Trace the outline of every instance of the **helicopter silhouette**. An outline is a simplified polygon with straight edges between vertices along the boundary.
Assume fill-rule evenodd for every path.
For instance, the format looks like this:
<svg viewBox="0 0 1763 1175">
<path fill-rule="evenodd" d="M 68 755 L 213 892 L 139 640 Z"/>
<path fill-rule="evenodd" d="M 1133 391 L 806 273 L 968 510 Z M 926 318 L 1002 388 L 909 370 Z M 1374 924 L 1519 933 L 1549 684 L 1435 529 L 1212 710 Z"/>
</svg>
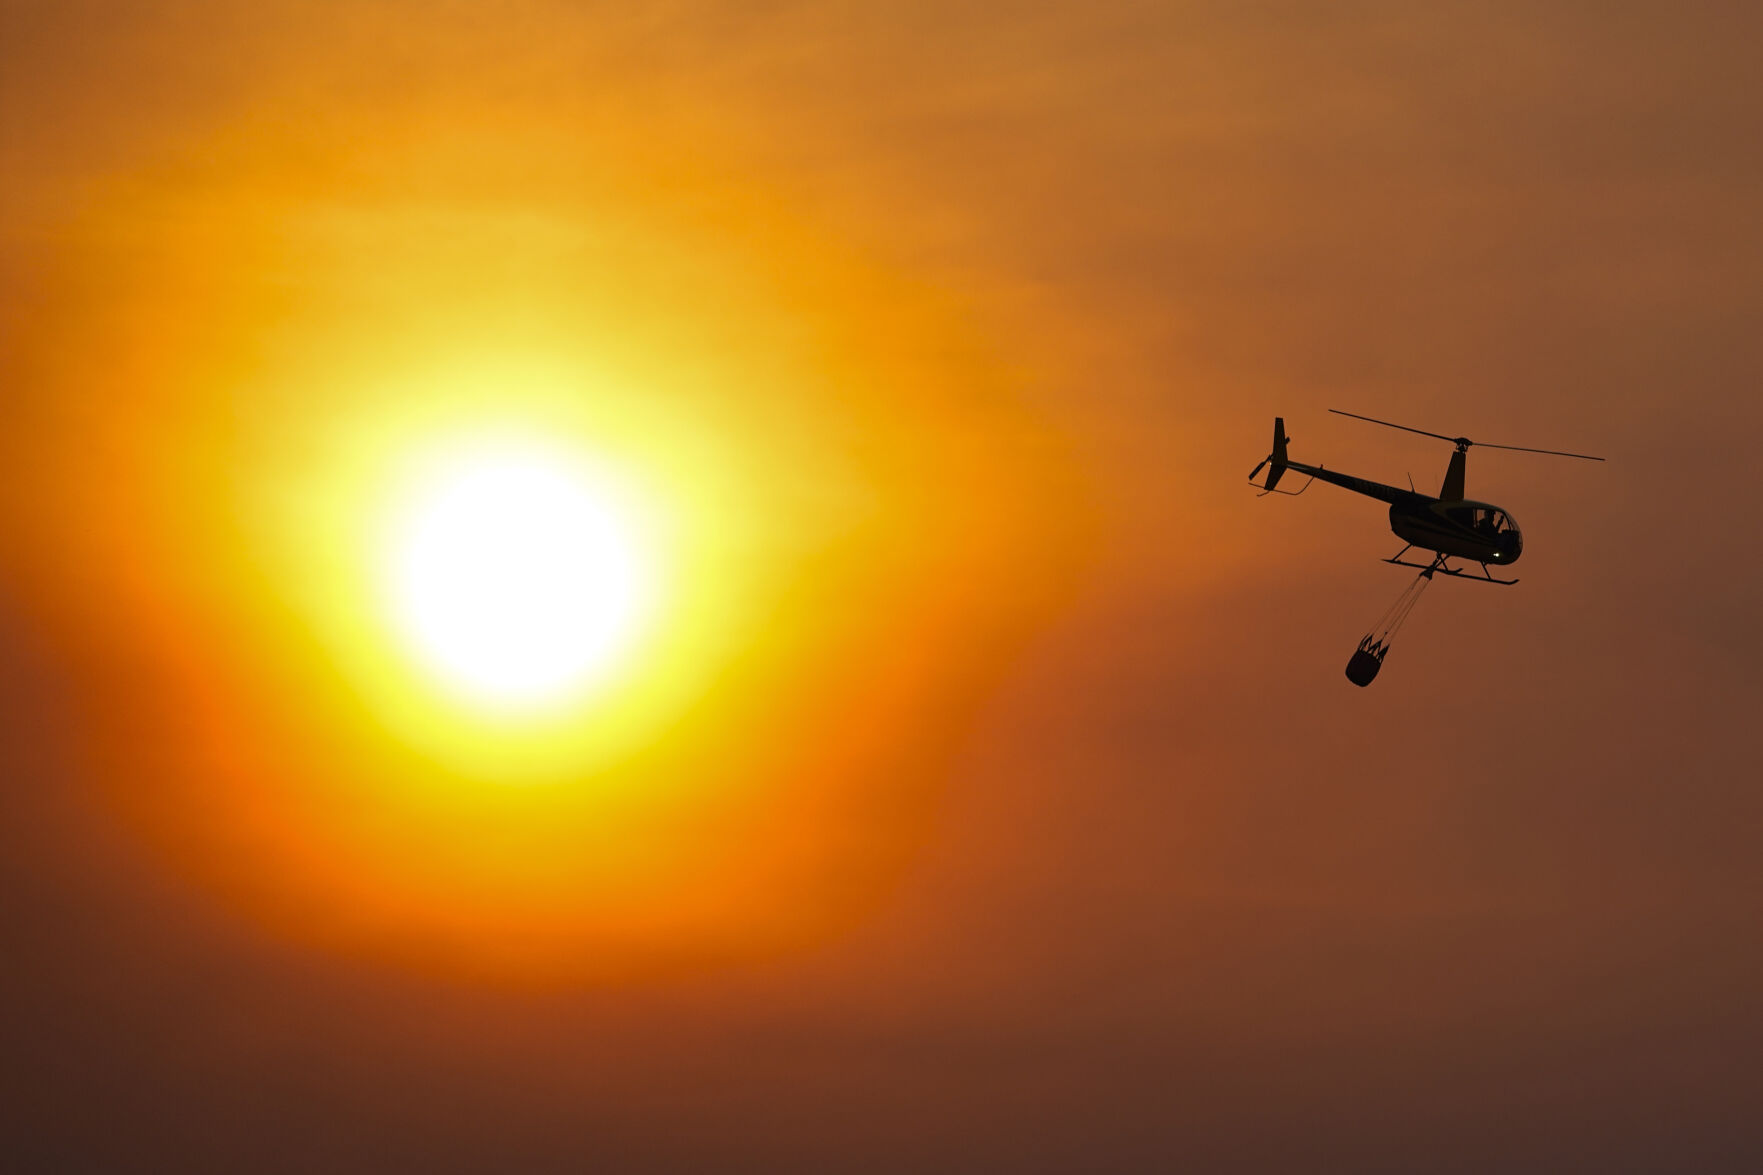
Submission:
<svg viewBox="0 0 1763 1175">
<path fill-rule="evenodd" d="M 1465 437 L 1452 437 L 1330 408 L 1329 412 L 1442 440 L 1455 444 L 1439 495 L 1434 496 L 1290 460 L 1283 418 L 1274 419 L 1273 450 L 1249 475 L 1251 485 L 1264 467 L 1269 469 L 1265 482 L 1259 485 L 1263 496 L 1272 491 L 1296 497 L 1310 484 L 1297 491 L 1275 490 L 1277 484 L 1287 469 L 1390 503 L 1389 526 L 1407 545 L 1386 563 L 1418 568 L 1427 580 L 1435 573 L 1508 586 L 1519 581 L 1492 576 L 1488 564 L 1508 566 L 1516 562 L 1524 549 L 1521 529 L 1508 511 L 1494 504 L 1465 498 L 1466 450 L 1476 443 Z M 1601 461 L 1602 457 L 1562 451 L 1483 443 L 1483 447 Z M 1431 563 L 1405 562 L 1401 556 L 1416 548 L 1433 553 Z M 1447 560 L 1454 557 L 1479 563 L 1481 575 L 1450 566 Z"/>
</svg>

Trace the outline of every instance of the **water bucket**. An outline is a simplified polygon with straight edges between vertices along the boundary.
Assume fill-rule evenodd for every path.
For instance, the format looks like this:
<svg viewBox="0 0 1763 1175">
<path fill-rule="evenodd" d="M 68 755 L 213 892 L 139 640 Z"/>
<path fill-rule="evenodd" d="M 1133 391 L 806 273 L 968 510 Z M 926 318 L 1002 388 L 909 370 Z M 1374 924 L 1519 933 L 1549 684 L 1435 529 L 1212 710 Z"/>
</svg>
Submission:
<svg viewBox="0 0 1763 1175">
<path fill-rule="evenodd" d="M 1354 653 L 1347 666 L 1345 672 L 1348 679 L 1356 685 L 1362 687 L 1367 686 L 1374 679 L 1382 665 L 1381 658 L 1362 648 Z"/>
</svg>

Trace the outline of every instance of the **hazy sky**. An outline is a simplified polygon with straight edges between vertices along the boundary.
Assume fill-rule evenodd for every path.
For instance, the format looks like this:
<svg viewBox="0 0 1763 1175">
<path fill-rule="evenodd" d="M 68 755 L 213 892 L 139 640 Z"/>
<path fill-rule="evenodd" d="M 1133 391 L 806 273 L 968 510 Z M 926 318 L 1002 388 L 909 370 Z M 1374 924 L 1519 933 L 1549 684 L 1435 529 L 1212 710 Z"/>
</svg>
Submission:
<svg viewBox="0 0 1763 1175">
<path fill-rule="evenodd" d="M 541 1171 L 1756 1170 L 1763 1016 L 1757 492 L 1750 445 L 1763 431 L 1763 104 L 1754 77 L 1763 19 L 1739 3 L 408 3 L 0 3 L 0 649 L 6 1150 L 23 1169 Z M 627 691 L 526 747 L 516 733 L 440 720 L 386 653 L 347 552 L 380 472 L 427 431 L 523 417 L 596 446 L 680 505 L 684 546 L 668 633 Z M 1449 446 L 1327 415 L 1330 406 L 1487 441 L 1605 454 L 1605 466 L 1472 449 L 1468 492 L 1511 509 L 1527 538 L 1514 589 L 1434 583 L 1370 689 L 1341 675 L 1359 636 L 1407 583 L 1381 505 L 1330 487 L 1260 500 L 1243 481 L 1283 415 L 1298 459 L 1436 491 Z"/>
</svg>

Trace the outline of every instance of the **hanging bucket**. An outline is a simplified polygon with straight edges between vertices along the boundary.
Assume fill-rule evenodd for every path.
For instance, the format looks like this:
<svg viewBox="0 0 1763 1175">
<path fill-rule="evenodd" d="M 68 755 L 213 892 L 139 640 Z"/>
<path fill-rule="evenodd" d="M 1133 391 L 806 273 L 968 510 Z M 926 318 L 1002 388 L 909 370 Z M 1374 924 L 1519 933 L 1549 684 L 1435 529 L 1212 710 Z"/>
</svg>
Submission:
<svg viewBox="0 0 1763 1175">
<path fill-rule="evenodd" d="M 1368 637 L 1352 656 L 1345 670 L 1347 678 L 1354 684 L 1361 687 L 1369 685 L 1381 668 L 1383 648 L 1374 653 Z"/>
<path fill-rule="evenodd" d="M 1347 677 L 1355 686 L 1366 687 L 1376 677 L 1396 635 L 1431 580 L 1431 569 L 1423 571 L 1402 593 L 1367 634 L 1362 638 L 1345 671 Z"/>
</svg>

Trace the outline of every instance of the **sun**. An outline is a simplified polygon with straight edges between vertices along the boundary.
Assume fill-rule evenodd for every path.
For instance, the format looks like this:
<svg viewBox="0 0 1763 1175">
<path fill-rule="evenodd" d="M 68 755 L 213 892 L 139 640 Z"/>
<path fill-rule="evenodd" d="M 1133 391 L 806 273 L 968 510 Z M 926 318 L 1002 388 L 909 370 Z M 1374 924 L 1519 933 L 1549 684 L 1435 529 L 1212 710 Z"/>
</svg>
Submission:
<svg viewBox="0 0 1763 1175">
<path fill-rule="evenodd" d="M 449 692 L 490 710 L 507 711 L 542 709 L 578 698 L 607 682 L 627 659 L 654 608 L 656 586 L 627 495 L 581 455 L 528 440 L 466 447 L 431 465 L 409 490 L 393 520 L 388 542 L 387 593 L 394 626 L 413 657 Z"/>
</svg>

